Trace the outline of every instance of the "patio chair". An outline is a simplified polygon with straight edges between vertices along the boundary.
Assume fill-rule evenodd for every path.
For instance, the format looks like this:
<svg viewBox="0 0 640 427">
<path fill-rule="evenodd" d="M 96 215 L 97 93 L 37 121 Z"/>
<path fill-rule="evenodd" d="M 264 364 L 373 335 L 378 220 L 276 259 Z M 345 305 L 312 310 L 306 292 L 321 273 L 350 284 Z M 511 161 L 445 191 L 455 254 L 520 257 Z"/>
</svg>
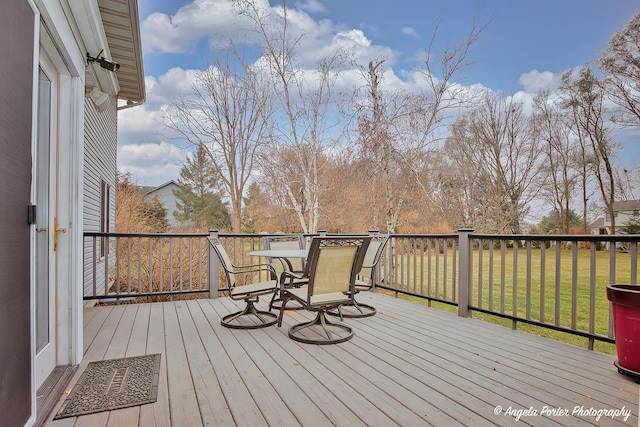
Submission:
<svg viewBox="0 0 640 427">
<path fill-rule="evenodd" d="M 278 317 L 269 311 L 260 311 L 255 306 L 260 296 L 273 294 L 272 301 L 278 288 L 278 282 L 275 271 L 270 264 L 257 264 L 241 266 L 235 266 L 231 261 L 224 247 L 217 237 L 208 237 L 210 244 L 217 255 L 224 270 L 231 300 L 244 300 L 246 304 L 243 310 L 225 316 L 220 320 L 223 326 L 236 329 L 252 329 L 270 326 L 276 323 Z M 269 280 L 248 284 L 238 285 L 238 278 L 245 275 L 253 277 L 257 272 L 264 272 L 268 274 Z M 245 322 L 244 319 L 252 316 L 260 322 L 251 321 Z"/>
<path fill-rule="evenodd" d="M 262 238 L 263 242 L 264 248 L 268 250 L 275 249 L 273 250 L 305 249 L 305 240 L 303 235 L 279 235 L 277 236 L 267 236 Z M 304 270 L 304 259 L 298 258 L 281 258 L 275 259 L 267 257 L 267 261 L 273 265 L 279 278 L 283 271 L 288 270 L 302 273 Z"/>
<path fill-rule="evenodd" d="M 365 255 L 362 267 L 356 278 L 354 289 L 354 295 L 353 304 L 349 305 L 345 304 L 342 308 L 341 314 L 336 310 L 331 310 L 327 313 L 335 316 L 340 315 L 345 318 L 359 318 L 372 316 L 376 314 L 376 308 L 367 304 L 359 303 L 355 298 L 355 294 L 364 291 L 370 290 L 378 281 L 379 270 L 377 267 L 382 255 L 385 246 L 389 238 L 388 234 L 373 233 L 375 234 L 370 234 L 371 240 Z"/>
<path fill-rule="evenodd" d="M 314 320 L 297 324 L 289 328 L 288 336 L 299 342 L 315 344 L 330 344 L 343 342 L 352 338 L 354 334 L 351 327 L 340 322 L 330 322 L 326 317 L 327 310 L 336 309 L 340 311 L 340 305 L 349 304 L 353 302 L 355 280 L 357 272 L 361 269 L 367 247 L 372 237 L 367 236 L 342 236 L 340 237 L 316 237 L 312 239 L 305 271 L 302 275 L 293 272 L 285 271 L 284 276 L 307 277 L 309 281 L 307 287 L 291 288 L 284 288 L 282 297 L 283 301 L 278 318 L 278 326 L 281 326 L 286 303 L 291 299 L 301 303 L 306 310 L 317 312 Z"/>
<path fill-rule="evenodd" d="M 304 277 L 285 276 L 281 273 L 285 271 L 291 271 L 302 274 L 304 271 L 305 259 L 301 258 L 277 258 L 266 257 L 266 260 L 273 266 L 280 281 L 280 289 L 292 287 L 299 287 L 308 284 L 308 278 Z M 303 235 L 281 235 L 279 236 L 268 236 L 262 238 L 265 250 L 296 250 L 305 248 L 305 239 Z M 280 309 L 280 306 L 274 303 L 282 299 L 278 298 L 272 301 L 270 308 Z M 286 307 L 286 309 L 302 309 L 300 305 Z"/>
</svg>

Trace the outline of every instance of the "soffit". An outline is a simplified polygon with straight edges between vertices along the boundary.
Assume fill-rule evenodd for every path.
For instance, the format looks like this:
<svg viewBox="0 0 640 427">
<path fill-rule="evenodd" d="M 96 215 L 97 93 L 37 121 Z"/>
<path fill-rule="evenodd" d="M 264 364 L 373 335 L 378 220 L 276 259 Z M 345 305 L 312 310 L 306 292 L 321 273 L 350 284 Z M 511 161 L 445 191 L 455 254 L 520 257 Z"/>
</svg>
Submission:
<svg viewBox="0 0 640 427">
<path fill-rule="evenodd" d="M 109 47 L 111 58 L 107 58 L 120 64 L 120 68 L 117 72 L 117 77 L 120 88 L 118 99 L 139 103 L 145 101 L 145 91 L 144 74 L 140 32 L 140 25 L 137 0 L 99 0 L 97 1 Z"/>
</svg>

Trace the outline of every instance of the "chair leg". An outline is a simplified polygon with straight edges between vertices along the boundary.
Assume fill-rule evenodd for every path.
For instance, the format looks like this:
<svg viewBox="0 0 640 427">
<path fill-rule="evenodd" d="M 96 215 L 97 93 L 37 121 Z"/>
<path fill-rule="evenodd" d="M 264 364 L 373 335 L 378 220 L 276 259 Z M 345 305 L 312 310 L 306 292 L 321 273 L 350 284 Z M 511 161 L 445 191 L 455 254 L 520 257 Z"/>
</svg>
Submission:
<svg viewBox="0 0 640 427">
<path fill-rule="evenodd" d="M 327 311 L 327 314 L 334 316 L 341 316 L 341 318 L 362 318 L 371 316 L 375 315 L 377 311 L 375 307 L 367 304 L 360 304 L 354 299 L 352 304 L 346 304 L 341 306 L 343 310 L 332 309 L 331 311 Z M 356 310 L 348 310 L 351 306 Z"/>
<path fill-rule="evenodd" d="M 327 344 L 331 344 L 344 342 L 350 339 L 355 335 L 351 327 L 341 323 L 336 322 L 336 323 L 331 322 L 326 318 L 324 310 L 319 310 L 314 320 L 298 324 L 291 327 L 288 334 L 291 339 L 305 343 L 322 345 Z M 304 336 L 300 332 L 314 326 L 320 326 L 326 338 L 321 338 L 315 339 Z M 344 332 L 341 334 L 337 332 Z"/>
<path fill-rule="evenodd" d="M 245 300 L 247 305 L 241 311 L 224 316 L 221 321 L 221 325 L 233 329 L 254 329 L 266 327 L 273 325 L 277 322 L 277 316 L 269 311 L 263 311 L 257 310 L 254 304 L 259 299 L 255 298 L 250 298 Z M 248 316 L 250 315 L 255 317 L 262 323 L 247 324 L 245 325 L 237 323 L 231 323 L 243 316 Z"/>
<path fill-rule="evenodd" d="M 291 298 L 290 297 L 285 295 L 285 296 L 279 299 L 281 301 L 281 305 L 279 309 L 279 313 L 277 321 L 277 327 L 281 327 L 286 304 Z"/>
</svg>

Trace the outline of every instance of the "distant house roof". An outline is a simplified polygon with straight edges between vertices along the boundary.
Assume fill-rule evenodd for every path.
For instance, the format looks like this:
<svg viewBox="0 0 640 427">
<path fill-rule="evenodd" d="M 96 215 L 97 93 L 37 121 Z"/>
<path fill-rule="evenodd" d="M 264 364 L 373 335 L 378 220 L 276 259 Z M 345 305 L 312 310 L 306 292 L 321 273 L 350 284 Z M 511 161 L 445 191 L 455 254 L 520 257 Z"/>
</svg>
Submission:
<svg viewBox="0 0 640 427">
<path fill-rule="evenodd" d="M 640 210 L 640 200 L 629 200 L 625 201 L 620 201 L 614 202 L 612 207 L 614 212 L 615 211 L 629 211 Z"/>
<path fill-rule="evenodd" d="M 589 224 L 590 229 L 591 228 L 605 228 L 605 222 L 604 217 L 601 217 Z"/>
<path fill-rule="evenodd" d="M 151 186 L 138 186 L 138 191 L 142 194 L 144 195 L 150 191 L 151 191 L 157 187 Z"/>
<path fill-rule="evenodd" d="M 154 187 L 152 186 L 139 186 L 139 191 L 145 196 L 158 191 L 168 186 L 173 185 L 180 187 L 180 185 L 176 182 L 173 180 L 171 180 L 159 186 Z"/>
</svg>

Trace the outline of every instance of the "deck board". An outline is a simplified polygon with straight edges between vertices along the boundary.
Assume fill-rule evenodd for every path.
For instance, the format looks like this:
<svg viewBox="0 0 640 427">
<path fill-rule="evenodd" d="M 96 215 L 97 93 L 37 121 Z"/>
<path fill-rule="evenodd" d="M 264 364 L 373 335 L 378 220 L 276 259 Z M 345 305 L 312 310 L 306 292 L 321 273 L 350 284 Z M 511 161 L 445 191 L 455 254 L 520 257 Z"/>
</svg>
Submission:
<svg viewBox="0 0 640 427">
<path fill-rule="evenodd" d="M 619 374 L 613 365 L 614 357 L 518 331 L 376 293 L 361 293 L 358 301 L 376 306 L 378 312 L 373 318 L 345 319 L 357 333 L 352 340 L 337 345 L 317 346 L 298 343 L 288 338 L 287 331 L 291 325 L 310 318 L 311 314 L 304 311 L 286 311 L 282 328 L 273 326 L 254 330 L 234 330 L 220 326 L 221 317 L 241 307 L 241 303 L 225 298 L 85 308 L 85 356 L 74 378 L 74 383 L 90 361 L 152 353 L 162 353 L 158 399 L 156 403 L 69 419 L 46 422 L 47 426 L 266 426 L 365 426 L 520 425 L 524 422 L 536 426 L 630 426 L 638 424 L 638 384 Z M 494 415 L 497 405 L 505 409 L 573 408 L 582 405 L 599 409 L 631 409 L 630 419 L 543 415 L 523 418 L 518 424 L 513 416 Z M 259 303 L 263 309 L 268 301 Z"/>
<path fill-rule="evenodd" d="M 183 332 L 179 321 L 178 312 L 185 306 L 184 301 L 174 303 L 162 303 L 164 314 L 167 367 L 169 367 L 167 380 L 169 387 L 169 396 L 171 420 L 174 425 L 195 426 L 203 425 L 196 396 L 195 390 L 187 357 Z"/>
<path fill-rule="evenodd" d="M 399 327 L 414 318 L 411 328 L 414 337 L 431 337 L 438 347 L 446 347 L 451 351 L 457 347 L 451 347 L 450 343 L 437 339 L 442 334 L 458 336 L 462 343 L 472 343 L 487 368 L 499 368 L 490 361 L 497 360 L 514 375 L 519 375 L 523 381 L 544 386 L 545 392 L 550 391 L 547 387 L 557 384 L 568 386 L 555 390 L 562 397 L 571 392 L 575 385 L 603 391 L 598 397 L 602 399 L 598 402 L 611 406 L 637 405 L 637 393 L 629 392 L 629 388 L 620 388 L 616 382 L 610 381 L 615 370 L 612 366 L 614 357 L 602 353 L 592 352 L 568 344 L 551 341 L 554 345 L 549 345 L 548 339 L 518 331 L 509 331 L 510 340 L 505 340 L 498 334 L 506 329 L 497 325 L 481 323 L 482 329 L 475 328 L 468 330 L 459 326 L 471 320 L 476 324 L 479 322 L 471 319 L 462 319 L 453 325 L 450 319 L 460 319 L 452 314 L 436 310 L 431 312 L 438 319 L 430 325 L 425 325 L 416 312 L 405 309 L 406 316 L 403 323 L 394 323 Z M 513 357 L 502 358 L 506 351 Z M 580 401 L 576 404 L 587 404 L 591 402 Z M 585 363 L 590 368 L 585 370 Z M 626 381 L 626 385 L 633 382 Z"/>
<path fill-rule="evenodd" d="M 146 354 L 161 353 L 161 364 L 157 396 L 157 400 L 154 404 L 142 405 L 140 408 L 140 426 L 149 426 L 166 427 L 171 426 L 171 421 L 169 413 L 169 400 L 167 374 L 168 369 L 167 365 L 164 321 L 164 313 L 162 304 L 157 303 L 155 304 L 148 304 L 149 310 L 148 331 L 148 335 L 145 342 L 146 346 Z"/>
</svg>

